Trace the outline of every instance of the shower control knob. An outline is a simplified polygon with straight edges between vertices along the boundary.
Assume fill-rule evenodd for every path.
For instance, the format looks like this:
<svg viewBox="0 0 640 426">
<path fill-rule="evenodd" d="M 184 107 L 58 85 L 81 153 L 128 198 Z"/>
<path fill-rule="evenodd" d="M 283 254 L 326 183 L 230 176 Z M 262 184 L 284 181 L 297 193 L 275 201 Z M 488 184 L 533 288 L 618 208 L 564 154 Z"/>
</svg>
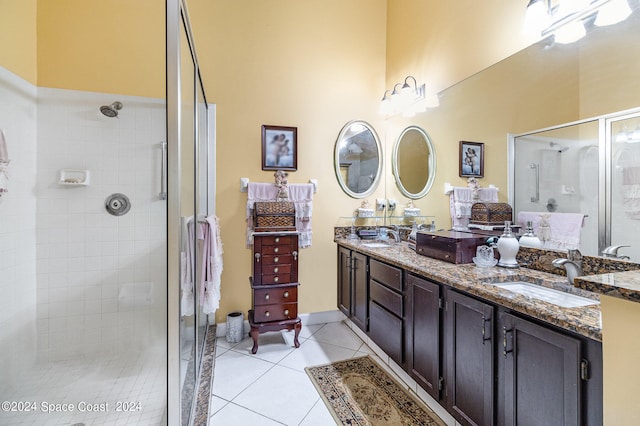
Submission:
<svg viewBox="0 0 640 426">
<path fill-rule="evenodd" d="M 106 199 L 105 203 L 105 207 L 107 212 L 115 216 L 120 216 L 126 214 L 130 210 L 131 206 L 130 199 L 125 195 L 120 193 L 116 193 L 111 195 Z"/>
</svg>

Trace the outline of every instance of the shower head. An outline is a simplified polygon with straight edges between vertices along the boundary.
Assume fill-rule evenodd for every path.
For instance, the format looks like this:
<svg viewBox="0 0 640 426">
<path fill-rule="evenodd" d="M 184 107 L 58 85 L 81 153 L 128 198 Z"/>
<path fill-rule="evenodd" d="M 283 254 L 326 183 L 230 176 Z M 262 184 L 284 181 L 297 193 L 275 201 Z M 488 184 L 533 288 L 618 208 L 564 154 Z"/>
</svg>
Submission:
<svg viewBox="0 0 640 426">
<path fill-rule="evenodd" d="M 123 106 L 121 102 L 115 101 L 117 102 L 113 102 L 111 105 L 105 106 L 101 106 L 100 109 L 101 113 L 106 116 L 110 118 L 117 118 L 118 116 L 118 111 L 122 109 Z"/>
<path fill-rule="evenodd" d="M 550 142 L 549 144 L 551 148 L 555 150 L 559 153 L 563 153 L 569 150 L 571 148 L 570 147 L 554 142 Z"/>
</svg>

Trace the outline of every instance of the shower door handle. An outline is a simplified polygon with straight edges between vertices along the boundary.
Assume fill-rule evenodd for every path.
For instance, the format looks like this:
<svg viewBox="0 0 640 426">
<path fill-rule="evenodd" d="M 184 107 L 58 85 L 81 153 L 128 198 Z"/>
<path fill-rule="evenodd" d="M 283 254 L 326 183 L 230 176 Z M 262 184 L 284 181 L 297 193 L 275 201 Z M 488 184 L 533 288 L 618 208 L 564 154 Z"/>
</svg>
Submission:
<svg viewBox="0 0 640 426">
<path fill-rule="evenodd" d="M 529 167 L 534 170 L 535 184 L 535 196 L 532 196 L 530 200 L 533 204 L 534 203 L 539 201 L 539 170 L 539 165 L 534 163 L 531 163 Z"/>
<path fill-rule="evenodd" d="M 164 200 L 167 198 L 166 177 L 166 173 L 167 151 L 167 142 L 160 142 L 161 150 L 161 168 L 160 179 L 161 181 L 159 197 L 160 200 Z"/>
</svg>

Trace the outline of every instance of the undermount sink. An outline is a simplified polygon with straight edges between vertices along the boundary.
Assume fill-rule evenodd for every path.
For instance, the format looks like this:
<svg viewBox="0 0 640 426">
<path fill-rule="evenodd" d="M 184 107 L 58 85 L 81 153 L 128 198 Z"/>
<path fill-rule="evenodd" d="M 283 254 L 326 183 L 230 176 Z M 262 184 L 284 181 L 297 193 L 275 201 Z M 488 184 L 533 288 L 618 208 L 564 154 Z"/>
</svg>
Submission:
<svg viewBox="0 0 640 426">
<path fill-rule="evenodd" d="M 544 287 L 524 281 L 515 281 L 511 282 L 494 283 L 495 286 L 526 296 L 537 299 L 566 308 L 573 308 L 599 304 L 599 301 L 568 293 Z"/>
<path fill-rule="evenodd" d="M 361 247 L 362 246 L 369 248 L 386 248 L 391 247 L 391 245 L 387 243 L 377 242 L 369 242 L 365 243 L 361 243 Z"/>
</svg>

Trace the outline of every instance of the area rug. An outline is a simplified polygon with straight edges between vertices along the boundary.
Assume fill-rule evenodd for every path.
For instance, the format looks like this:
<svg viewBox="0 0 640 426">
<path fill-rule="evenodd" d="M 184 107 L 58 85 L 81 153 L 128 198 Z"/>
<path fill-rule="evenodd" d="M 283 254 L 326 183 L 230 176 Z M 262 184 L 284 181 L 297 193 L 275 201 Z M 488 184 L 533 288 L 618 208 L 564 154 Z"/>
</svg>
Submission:
<svg viewBox="0 0 640 426">
<path fill-rule="evenodd" d="M 309 367 L 305 369 L 338 424 L 349 425 L 394 426 L 404 425 L 445 426 L 443 422 L 430 410 L 383 370 L 370 356 L 364 356 L 320 366 Z"/>
</svg>

